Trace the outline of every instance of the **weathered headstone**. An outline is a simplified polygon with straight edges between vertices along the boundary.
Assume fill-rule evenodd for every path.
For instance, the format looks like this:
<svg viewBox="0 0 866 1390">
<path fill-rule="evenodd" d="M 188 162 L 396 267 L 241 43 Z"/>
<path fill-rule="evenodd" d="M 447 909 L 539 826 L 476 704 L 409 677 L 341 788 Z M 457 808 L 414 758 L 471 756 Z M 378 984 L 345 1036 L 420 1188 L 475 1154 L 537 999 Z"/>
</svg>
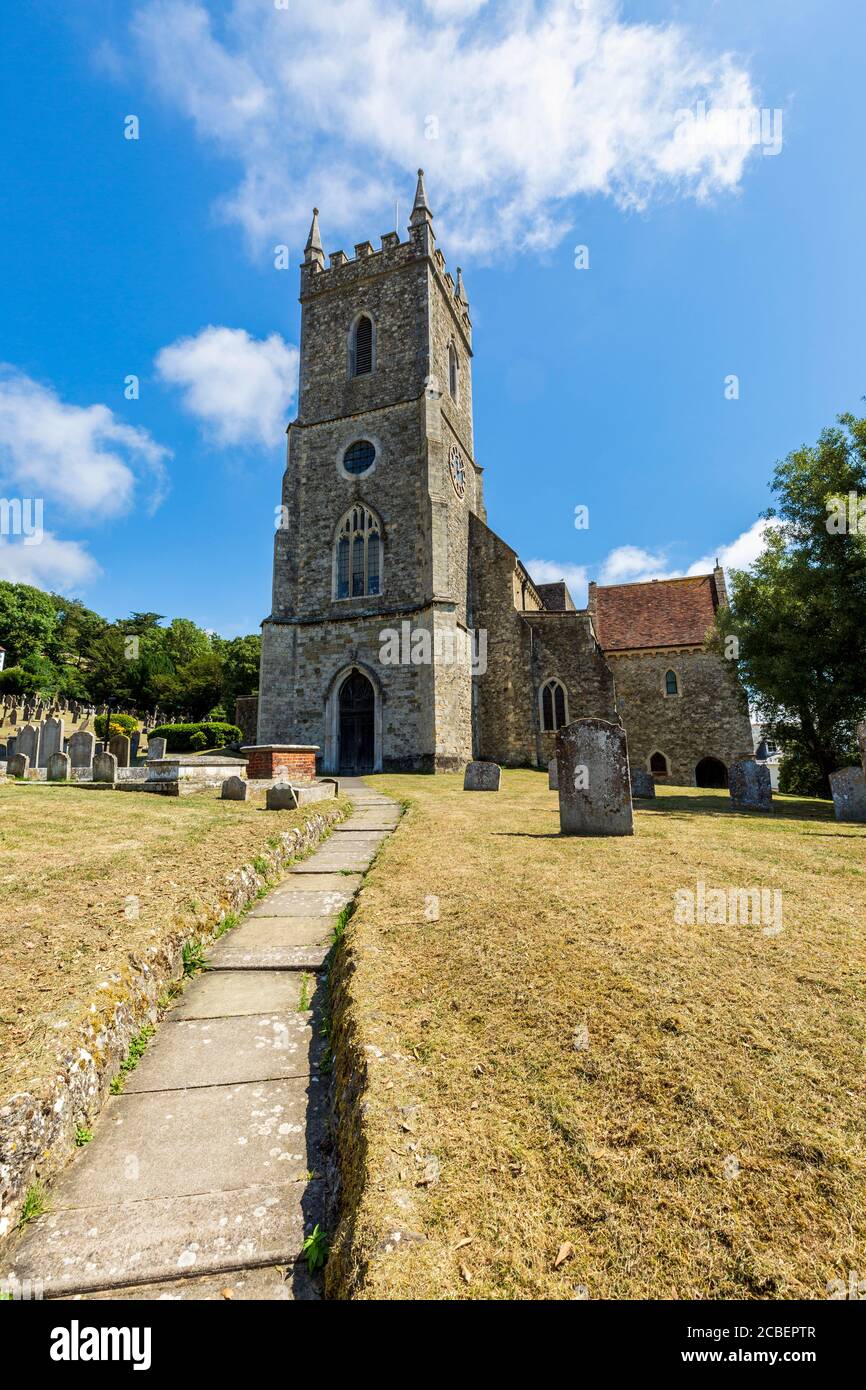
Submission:
<svg viewBox="0 0 866 1390">
<path fill-rule="evenodd" d="M 559 769 L 559 801 L 561 833 L 579 835 L 633 835 L 633 819 L 626 735 L 622 727 L 600 719 L 588 718 L 575 721 L 557 732 L 557 757 Z"/>
<path fill-rule="evenodd" d="M 768 811 L 772 809 L 772 792 L 770 771 L 766 764 L 759 763 L 751 759 L 745 759 L 731 764 L 729 771 L 729 790 L 732 803 L 738 809 Z"/>
<path fill-rule="evenodd" d="M 148 739 L 148 743 L 147 756 L 148 760 L 160 760 L 166 758 L 167 740 L 163 737 L 153 737 Z"/>
<path fill-rule="evenodd" d="M 94 746 L 94 758 L 106 751 L 105 745 L 103 741 L 97 740 Z"/>
<path fill-rule="evenodd" d="M 17 725 L 18 714 L 17 713 L 17 706 L 13 705 L 10 715 L 10 723 L 13 725 Z"/>
<path fill-rule="evenodd" d="M 238 776 L 231 776 L 223 781 L 221 787 L 221 799 L 226 799 L 244 801 L 248 800 L 249 790 L 249 785 L 246 780 Z"/>
<path fill-rule="evenodd" d="M 866 719 L 858 723 L 856 727 L 856 733 L 860 754 L 862 767 L 866 772 Z"/>
<path fill-rule="evenodd" d="M 130 755 L 132 763 L 135 763 L 138 757 L 141 738 L 141 732 L 137 730 L 131 735 L 130 744 Z"/>
<path fill-rule="evenodd" d="M 853 823 L 866 823 L 866 773 L 862 767 L 850 766 L 830 774 L 830 783 L 836 820 Z"/>
<path fill-rule="evenodd" d="M 116 781 L 117 769 L 117 757 L 110 752 L 103 752 L 96 755 L 93 762 L 93 782 L 107 782 L 112 783 Z"/>
<path fill-rule="evenodd" d="M 50 717 L 43 722 L 39 750 L 39 766 L 47 768 L 49 759 L 56 753 L 62 751 L 63 745 L 64 723 L 62 719 Z"/>
<path fill-rule="evenodd" d="M 67 781 L 69 777 L 70 759 L 68 754 L 61 752 L 55 752 L 50 756 L 47 766 L 47 778 L 48 782 Z"/>
<path fill-rule="evenodd" d="M 292 785 L 288 783 L 281 783 L 268 789 L 266 795 L 266 810 L 283 810 L 296 809 L 298 805 L 298 798 Z"/>
<path fill-rule="evenodd" d="M 16 753 L 9 758 L 7 764 L 7 775 L 10 777 L 17 777 L 22 778 L 26 777 L 30 764 L 29 756 L 25 754 Z"/>
<path fill-rule="evenodd" d="M 490 791 L 495 792 L 500 789 L 501 768 L 498 764 L 487 761 L 472 761 L 467 764 L 465 771 L 463 789 L 470 791 Z"/>
<path fill-rule="evenodd" d="M 117 760 L 117 765 L 122 768 L 128 768 L 130 765 L 130 739 L 124 735 L 113 735 L 109 741 L 109 751 Z"/>
<path fill-rule="evenodd" d="M 93 760 L 95 748 L 95 739 L 93 734 L 87 731 L 81 730 L 76 732 L 70 737 L 68 750 L 72 768 L 90 768 Z"/>
<path fill-rule="evenodd" d="M 40 730 L 38 726 L 26 722 L 22 727 L 18 735 L 17 751 L 28 758 L 30 766 L 38 766 L 38 757 Z"/>
<path fill-rule="evenodd" d="M 655 797 L 655 781 L 650 773 L 642 769 L 631 769 L 631 790 L 632 798 L 638 798 L 647 799 Z"/>
<path fill-rule="evenodd" d="M 548 790 L 558 790 L 558 772 L 556 759 L 555 757 L 548 762 Z"/>
</svg>

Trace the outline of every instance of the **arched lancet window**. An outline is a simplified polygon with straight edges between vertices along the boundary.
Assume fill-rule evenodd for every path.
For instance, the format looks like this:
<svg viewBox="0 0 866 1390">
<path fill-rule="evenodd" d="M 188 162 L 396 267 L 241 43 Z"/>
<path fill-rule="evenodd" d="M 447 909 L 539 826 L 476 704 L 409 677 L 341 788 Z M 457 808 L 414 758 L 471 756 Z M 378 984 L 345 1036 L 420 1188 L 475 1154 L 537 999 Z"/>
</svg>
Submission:
<svg viewBox="0 0 866 1390">
<path fill-rule="evenodd" d="M 678 681 L 676 673 L 671 668 L 666 672 L 665 679 L 665 692 L 667 696 L 676 696 L 679 692 Z"/>
<path fill-rule="evenodd" d="M 351 375 L 356 376 L 370 374 L 373 370 L 373 324 L 371 319 L 367 314 L 362 314 L 355 323 L 352 334 L 351 351 Z"/>
<path fill-rule="evenodd" d="M 663 753 L 657 751 L 652 754 L 650 758 L 649 770 L 654 775 L 666 776 L 668 772 L 668 761 L 666 757 Z"/>
<path fill-rule="evenodd" d="M 449 386 L 449 393 L 456 402 L 459 398 L 459 361 L 456 349 L 453 342 L 449 346 L 448 354 Z"/>
<path fill-rule="evenodd" d="M 555 731 L 562 727 L 568 722 L 567 713 L 567 701 L 565 689 L 562 683 L 556 678 L 552 678 L 543 685 L 540 694 L 541 716 L 541 725 L 542 731 Z"/>
<path fill-rule="evenodd" d="M 382 574 L 382 545 L 380 523 L 366 507 L 358 504 L 349 511 L 340 524 L 336 539 L 334 563 L 334 594 L 337 599 L 369 595 L 377 595 L 381 592 Z"/>
</svg>

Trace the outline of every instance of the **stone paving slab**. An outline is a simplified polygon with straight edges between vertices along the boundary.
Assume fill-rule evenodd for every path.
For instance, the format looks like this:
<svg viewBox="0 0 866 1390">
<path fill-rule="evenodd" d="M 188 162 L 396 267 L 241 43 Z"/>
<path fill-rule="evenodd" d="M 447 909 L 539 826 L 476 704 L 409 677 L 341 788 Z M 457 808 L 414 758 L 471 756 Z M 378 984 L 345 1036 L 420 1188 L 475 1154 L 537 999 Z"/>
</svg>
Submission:
<svg viewBox="0 0 866 1390">
<path fill-rule="evenodd" d="M 361 845 L 379 846 L 387 837 L 390 832 L 389 828 L 384 827 L 374 828 L 363 828 L 355 826 L 341 826 L 336 827 L 331 843 L 336 847 L 341 847 L 344 842 Z"/>
<path fill-rule="evenodd" d="M 261 1013 L 240 1017 L 179 1021 L 171 1026 L 159 1029 L 138 1066 L 128 1077 L 124 1090 L 125 1095 L 212 1085 L 306 1077 L 318 1062 L 317 1030 L 312 1029 L 309 1013 Z"/>
<path fill-rule="evenodd" d="M 299 1256 L 304 1237 L 323 1216 L 324 1194 L 321 1180 L 261 1183 L 228 1191 L 200 1191 L 196 1194 L 145 1201 L 117 1201 L 49 1212 L 27 1230 L 25 1239 L 7 1256 L 3 1271 L 21 1280 L 43 1280 L 45 1296 L 66 1297 L 78 1292 L 120 1289 L 140 1280 L 159 1281 L 199 1272 L 236 1271 L 246 1265 L 289 1264 Z"/>
<path fill-rule="evenodd" d="M 314 932 L 304 933 L 299 924 L 309 919 L 263 918 L 246 923 L 243 929 L 226 934 L 214 947 L 208 961 L 209 970 L 284 970 L 321 969 L 332 946 L 333 919 L 314 919 Z M 292 933 L 286 931 L 287 922 L 292 922 Z"/>
<path fill-rule="evenodd" d="M 292 869 L 289 877 L 280 886 L 280 891 L 284 890 L 296 892 L 301 891 L 333 892 L 348 893 L 352 898 L 361 886 L 363 877 L 362 873 L 343 874 L 318 867 L 313 859 L 312 869 L 303 876 L 304 880 L 301 884 L 291 882 L 298 870 Z"/>
<path fill-rule="evenodd" d="M 205 1019 L 235 1017 L 272 1012 L 289 1012 L 297 1010 L 301 991 L 301 972 L 277 971 L 262 971 L 254 978 L 247 972 L 207 971 L 191 981 L 181 998 L 172 1008 L 165 1021 L 171 1023 L 189 1019 Z M 313 992 L 319 982 L 314 978 L 309 981 L 308 994 L 314 999 Z"/>
<path fill-rule="evenodd" d="M 355 895 L 350 891 L 308 891 L 292 885 L 275 889 L 262 899 L 248 915 L 248 920 L 275 917 L 296 917 L 300 918 L 335 917 Z"/>
<path fill-rule="evenodd" d="M 143 1284 L 76 1295 L 78 1301 L 93 1301 L 107 1299 L 129 1301 L 309 1301 L 321 1299 L 320 1276 L 309 1276 L 304 1261 L 290 1265 L 269 1266 L 206 1275 L 198 1278 L 178 1278 L 163 1282 Z"/>
<path fill-rule="evenodd" d="M 299 867 L 293 871 L 299 875 L 313 875 L 320 874 L 325 870 L 331 873 L 340 872 L 344 869 L 355 871 L 361 874 L 368 868 L 374 857 L 373 852 L 352 852 L 348 851 L 344 853 L 335 853 L 320 861 L 311 862 L 309 867 Z"/>
<path fill-rule="evenodd" d="M 312 1168 L 323 1121 L 319 1081 L 314 1077 L 198 1088 L 182 1091 L 160 1091 L 110 1097 L 96 1125 L 94 1139 L 62 1175 L 52 1193 L 52 1208 L 60 1209 L 171 1197 L 246 1187 L 263 1182 L 299 1181 Z"/>
</svg>

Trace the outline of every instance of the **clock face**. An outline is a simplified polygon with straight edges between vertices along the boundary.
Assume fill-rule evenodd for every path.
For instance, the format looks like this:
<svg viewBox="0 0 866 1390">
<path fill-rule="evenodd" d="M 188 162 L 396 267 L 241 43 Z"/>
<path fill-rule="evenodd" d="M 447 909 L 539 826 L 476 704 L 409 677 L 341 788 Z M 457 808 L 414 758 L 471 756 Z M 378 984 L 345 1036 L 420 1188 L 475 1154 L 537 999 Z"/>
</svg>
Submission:
<svg viewBox="0 0 866 1390">
<path fill-rule="evenodd" d="M 461 452 L 457 444 L 452 444 L 449 454 L 449 466 L 452 483 L 457 494 L 461 499 L 464 497 L 466 481 L 465 466 Z"/>
</svg>

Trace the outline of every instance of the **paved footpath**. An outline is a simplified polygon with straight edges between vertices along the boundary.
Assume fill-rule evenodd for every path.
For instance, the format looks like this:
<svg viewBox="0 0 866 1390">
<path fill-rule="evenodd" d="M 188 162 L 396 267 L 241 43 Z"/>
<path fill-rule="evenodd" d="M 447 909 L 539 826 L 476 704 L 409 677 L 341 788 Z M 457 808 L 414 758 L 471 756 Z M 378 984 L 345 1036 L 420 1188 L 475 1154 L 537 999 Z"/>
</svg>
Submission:
<svg viewBox="0 0 866 1390">
<path fill-rule="evenodd" d="M 353 812 L 312 855 L 292 867 L 283 881 L 212 947 L 208 971 L 192 980 L 159 1027 L 121 1095 L 109 1097 L 94 1127 L 94 1139 L 79 1151 L 50 1190 L 50 1210 L 0 1253 L 0 1275 L 43 1281 L 45 1297 L 214 1299 L 224 1297 L 286 1300 L 319 1296 L 299 1257 L 303 1238 L 323 1216 L 322 1143 L 328 1097 L 318 1073 L 320 1042 L 315 994 L 340 910 L 353 898 L 372 859 L 400 816 L 394 801 L 370 790 L 358 779 L 341 779 L 341 792 L 353 799 Z"/>
</svg>

